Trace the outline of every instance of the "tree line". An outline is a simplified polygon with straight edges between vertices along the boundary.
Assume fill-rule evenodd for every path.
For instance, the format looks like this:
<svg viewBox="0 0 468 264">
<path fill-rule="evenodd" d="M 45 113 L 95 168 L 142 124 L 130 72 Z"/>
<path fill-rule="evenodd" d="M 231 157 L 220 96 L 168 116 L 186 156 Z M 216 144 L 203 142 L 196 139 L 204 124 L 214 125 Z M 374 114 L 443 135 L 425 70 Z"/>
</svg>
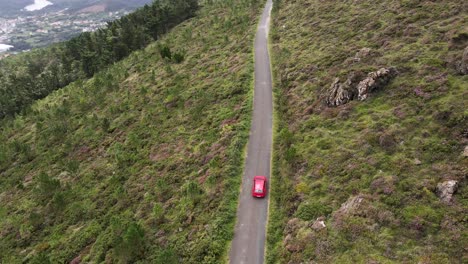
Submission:
<svg viewBox="0 0 468 264">
<path fill-rule="evenodd" d="M 53 91 L 61 88 L 76 80 L 89 78 L 102 69 L 124 58 L 134 51 L 142 48 L 158 38 L 172 28 L 185 20 L 194 16 L 198 6 L 197 0 L 156 0 L 151 4 L 143 7 L 117 20 L 108 23 L 106 27 L 93 32 L 86 32 L 65 42 L 59 43 L 49 47 L 35 50 L 0 60 L 0 118 L 14 115 L 28 108 L 34 100 L 43 98 Z"/>
</svg>

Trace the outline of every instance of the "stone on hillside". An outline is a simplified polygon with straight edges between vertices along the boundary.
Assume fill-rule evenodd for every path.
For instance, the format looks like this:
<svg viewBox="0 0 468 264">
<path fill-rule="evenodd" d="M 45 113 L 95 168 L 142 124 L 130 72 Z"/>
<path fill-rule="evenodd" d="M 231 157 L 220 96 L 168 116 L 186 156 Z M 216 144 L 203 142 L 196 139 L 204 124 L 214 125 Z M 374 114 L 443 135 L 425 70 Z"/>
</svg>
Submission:
<svg viewBox="0 0 468 264">
<path fill-rule="evenodd" d="M 464 50 L 461 61 L 458 64 L 458 72 L 463 75 L 464 75 L 468 74 L 468 45 Z"/>
<path fill-rule="evenodd" d="M 322 229 L 326 228 L 325 221 L 324 223 L 325 218 L 323 217 L 319 217 L 319 219 L 318 217 L 311 226 L 311 228 L 317 231 L 321 230 Z"/>
<path fill-rule="evenodd" d="M 341 81 L 337 77 L 334 82 L 332 84 L 330 89 L 330 93 L 326 101 L 329 106 L 337 106 L 345 104 L 349 102 L 354 96 L 354 91 L 352 91 L 348 85 L 346 85 L 347 81 L 343 84 L 339 82 Z"/>
<path fill-rule="evenodd" d="M 363 197 L 358 195 L 359 196 L 355 196 L 351 197 L 344 203 L 342 205 L 338 211 L 340 213 L 345 214 L 349 214 L 354 212 L 357 210 L 364 199 Z"/>
<path fill-rule="evenodd" d="M 78 256 L 74 258 L 70 263 L 71 264 L 80 264 L 81 262 L 81 256 Z"/>
<path fill-rule="evenodd" d="M 358 93 L 358 100 L 365 100 L 372 91 L 379 89 L 386 85 L 397 73 L 395 68 L 391 67 L 389 68 L 382 68 L 375 72 L 369 73 L 367 77 L 359 83 L 357 87 Z"/>
<path fill-rule="evenodd" d="M 449 180 L 438 184 L 437 187 L 437 194 L 442 201 L 446 203 L 447 203 L 451 202 L 453 194 L 455 193 L 458 187 L 458 182 L 454 180 Z"/>
<path fill-rule="evenodd" d="M 358 99 L 359 100 L 365 100 L 372 91 L 379 89 L 386 85 L 392 78 L 396 76 L 397 72 L 393 66 L 388 68 L 382 68 L 375 72 L 371 72 L 365 77 L 357 73 L 351 73 L 345 82 L 341 83 L 339 78 L 336 78 L 330 87 L 328 94 L 325 100 L 327 105 L 330 107 L 336 107 L 347 103 L 352 100 Z"/>
<path fill-rule="evenodd" d="M 414 160 L 414 164 L 417 165 L 421 165 L 422 163 L 419 159 L 415 158 Z"/>
<path fill-rule="evenodd" d="M 355 54 L 354 59 L 355 62 L 359 62 L 362 59 L 369 56 L 371 51 L 371 49 L 366 47 L 365 47 L 361 49 Z"/>
<path fill-rule="evenodd" d="M 465 147 L 463 152 L 463 156 L 465 157 L 468 157 L 468 145 L 466 146 Z"/>
<path fill-rule="evenodd" d="M 285 231 L 288 233 L 294 233 L 299 229 L 303 227 L 305 223 L 298 218 L 293 218 L 289 220 L 285 228 Z"/>
<path fill-rule="evenodd" d="M 359 81 L 359 77 L 356 73 L 351 73 L 345 82 L 341 83 L 339 78 L 335 79 L 330 88 L 329 94 L 327 98 L 326 97 L 326 102 L 328 106 L 339 106 L 345 104 L 354 99 L 357 95 L 356 85 Z"/>
</svg>

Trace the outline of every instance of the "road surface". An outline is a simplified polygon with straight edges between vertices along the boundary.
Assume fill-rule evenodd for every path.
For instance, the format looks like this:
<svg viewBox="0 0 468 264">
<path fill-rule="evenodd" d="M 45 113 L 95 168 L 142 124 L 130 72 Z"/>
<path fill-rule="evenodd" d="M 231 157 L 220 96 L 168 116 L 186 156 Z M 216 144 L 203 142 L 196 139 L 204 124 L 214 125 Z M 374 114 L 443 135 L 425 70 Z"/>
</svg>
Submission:
<svg viewBox="0 0 468 264">
<path fill-rule="evenodd" d="M 272 5 L 272 0 L 268 0 L 264 10 L 257 30 L 255 42 L 255 79 L 254 102 L 253 116 L 242 183 L 238 210 L 237 211 L 237 222 L 229 256 L 231 264 L 263 264 L 264 258 L 266 231 L 266 226 L 268 211 L 268 195 L 262 199 L 253 198 L 251 195 L 251 189 L 254 175 L 263 175 L 269 178 L 270 174 L 270 168 L 272 137 L 272 113 L 273 109 L 272 98 L 272 86 L 271 79 L 270 62 L 268 50 L 268 38 L 270 17 Z"/>
</svg>

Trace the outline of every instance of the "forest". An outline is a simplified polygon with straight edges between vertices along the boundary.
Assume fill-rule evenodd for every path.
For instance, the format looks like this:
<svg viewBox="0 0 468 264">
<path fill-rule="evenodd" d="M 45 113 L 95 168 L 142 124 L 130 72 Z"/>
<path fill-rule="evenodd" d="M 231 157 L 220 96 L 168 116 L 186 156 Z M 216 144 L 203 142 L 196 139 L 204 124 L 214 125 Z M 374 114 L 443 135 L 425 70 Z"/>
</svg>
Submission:
<svg viewBox="0 0 468 264">
<path fill-rule="evenodd" d="M 53 91 L 62 88 L 72 82 L 89 78 L 99 71 L 129 55 L 132 51 L 139 50 L 158 38 L 169 30 L 183 21 L 194 16 L 199 4 L 196 0 L 156 0 L 150 5 L 146 5 L 134 12 L 115 21 L 109 22 L 107 26 L 94 32 L 86 32 L 65 42 L 59 43 L 47 48 L 33 50 L 25 53 L 10 57 L 0 61 L 0 119 L 17 114 L 23 111 L 29 111 L 29 107 L 34 100 L 43 98 Z M 177 53 L 176 60 L 183 59 L 182 53 Z M 170 47 L 163 47 L 170 50 Z"/>
</svg>

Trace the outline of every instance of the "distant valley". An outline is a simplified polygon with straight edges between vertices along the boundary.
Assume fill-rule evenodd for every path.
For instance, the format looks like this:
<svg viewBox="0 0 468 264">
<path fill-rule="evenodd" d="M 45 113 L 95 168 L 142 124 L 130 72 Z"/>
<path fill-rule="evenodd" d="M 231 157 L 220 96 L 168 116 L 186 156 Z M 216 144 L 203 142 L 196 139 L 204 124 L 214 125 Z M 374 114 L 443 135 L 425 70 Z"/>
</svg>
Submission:
<svg viewBox="0 0 468 264">
<path fill-rule="evenodd" d="M 4 0 L 0 0 L 0 58 L 8 56 L 17 52 L 28 50 L 33 48 L 44 47 L 54 43 L 66 40 L 83 32 L 94 31 L 106 25 L 108 21 L 115 20 L 139 7 L 151 2 L 151 0 L 133 0 L 127 1 L 115 0 L 99 1 L 51 0 L 53 1 L 41 0 L 15 1 L 14 3 Z"/>
</svg>

